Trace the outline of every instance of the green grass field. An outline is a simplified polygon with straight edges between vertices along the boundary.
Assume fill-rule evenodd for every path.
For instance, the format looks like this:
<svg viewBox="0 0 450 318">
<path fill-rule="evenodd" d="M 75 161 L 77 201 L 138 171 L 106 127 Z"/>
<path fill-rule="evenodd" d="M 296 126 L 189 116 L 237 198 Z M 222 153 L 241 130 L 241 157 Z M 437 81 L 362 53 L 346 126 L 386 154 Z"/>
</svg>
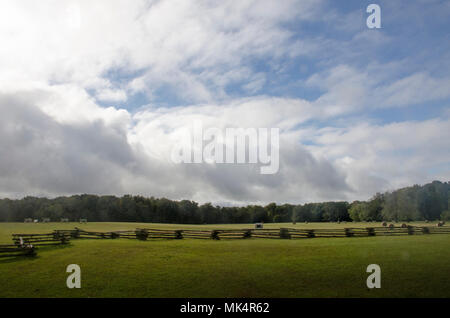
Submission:
<svg viewBox="0 0 450 318">
<path fill-rule="evenodd" d="M 36 258 L 17 257 L 0 259 L 0 297 L 450 297 L 450 235 L 438 234 L 397 237 L 323 238 L 288 240 L 255 239 L 239 240 L 158 240 L 142 241 L 121 239 L 113 240 L 73 240 L 69 246 L 40 248 Z M 42 224 L 0 223 L 0 244 L 11 244 L 11 233 L 45 233 L 57 229 L 71 229 L 76 226 L 89 230 L 105 231 L 134 229 L 138 227 L 167 228 L 200 228 L 205 229 L 250 228 L 254 225 L 187 225 L 120 223 L 52 223 Z M 265 224 L 266 228 L 292 227 L 317 228 L 379 226 L 374 223 L 303 223 L 299 224 Z M 78 264 L 81 268 L 82 289 L 67 289 L 66 284 L 66 267 L 70 264 Z M 366 289 L 366 267 L 370 264 L 379 264 L 381 268 L 381 289 Z"/>
</svg>

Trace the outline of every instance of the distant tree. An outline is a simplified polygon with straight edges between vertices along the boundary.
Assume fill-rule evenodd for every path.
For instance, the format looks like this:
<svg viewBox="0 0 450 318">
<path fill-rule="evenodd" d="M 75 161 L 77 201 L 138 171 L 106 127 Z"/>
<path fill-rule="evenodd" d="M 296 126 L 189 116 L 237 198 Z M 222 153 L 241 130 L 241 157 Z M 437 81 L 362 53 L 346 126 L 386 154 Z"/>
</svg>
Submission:
<svg viewBox="0 0 450 318">
<path fill-rule="evenodd" d="M 345 221 L 350 220 L 349 216 L 348 211 L 349 206 L 347 202 L 326 202 L 322 204 L 322 220 L 325 221 L 330 221 L 334 222 L 339 221 Z"/>
<path fill-rule="evenodd" d="M 363 221 L 364 221 L 365 216 L 365 212 L 364 211 L 368 208 L 366 207 L 367 203 L 363 202 L 355 201 L 350 206 L 349 211 L 349 215 L 352 220 L 356 222 Z"/>
<path fill-rule="evenodd" d="M 265 222 L 270 222 L 269 215 L 268 217 L 267 210 L 262 207 L 258 205 L 250 205 L 252 206 L 248 206 L 248 212 L 251 216 L 252 220 L 252 223 Z"/>
<path fill-rule="evenodd" d="M 384 195 L 380 193 L 377 193 L 367 204 L 366 209 L 367 207 L 367 211 L 365 215 L 366 217 L 365 221 L 382 221 L 383 217 L 382 216 L 382 212 L 384 201 Z"/>
<path fill-rule="evenodd" d="M 312 207 L 312 204 L 306 204 L 304 205 L 298 205 L 294 207 L 295 215 L 295 220 L 298 222 L 312 221 L 312 215 L 311 211 Z"/>
<path fill-rule="evenodd" d="M 266 210 L 266 213 L 270 222 L 275 222 L 274 219 L 276 215 L 276 210 L 277 206 L 276 203 L 271 203 L 267 205 L 263 208 Z"/>
</svg>

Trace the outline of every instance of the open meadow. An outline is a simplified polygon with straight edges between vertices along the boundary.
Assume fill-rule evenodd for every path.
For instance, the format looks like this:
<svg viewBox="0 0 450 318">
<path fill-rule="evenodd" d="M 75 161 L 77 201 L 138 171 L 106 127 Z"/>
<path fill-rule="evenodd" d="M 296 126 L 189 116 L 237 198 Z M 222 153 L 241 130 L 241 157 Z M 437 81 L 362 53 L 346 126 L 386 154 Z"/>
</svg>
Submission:
<svg viewBox="0 0 450 318">
<path fill-rule="evenodd" d="M 126 239 L 104 240 L 74 239 L 67 246 L 39 247 L 37 257 L 17 257 L 0 259 L 0 297 L 450 297 L 450 235 L 446 234 L 385 237 L 316 238 L 312 239 L 263 239 L 207 240 L 184 239 L 180 240 L 164 240 L 154 239 L 143 241 Z M 12 244 L 11 233 L 49 233 L 56 229 L 72 229 L 76 227 L 91 231 L 108 231 L 133 230 L 138 227 L 169 229 L 204 229 L 253 228 L 254 224 L 208 225 L 143 224 L 137 223 L 47 223 L 43 224 L 0 223 L 0 244 Z M 380 226 L 374 223 L 354 223 L 298 223 L 294 225 L 289 223 L 264 224 L 265 228 L 291 227 L 311 229 Z M 67 289 L 66 284 L 66 267 L 70 264 L 78 264 L 81 268 L 82 289 Z M 369 290 L 366 286 L 368 264 L 378 264 L 381 268 L 381 288 Z M 419 223 L 411 223 L 411 225 L 426 225 Z"/>
</svg>

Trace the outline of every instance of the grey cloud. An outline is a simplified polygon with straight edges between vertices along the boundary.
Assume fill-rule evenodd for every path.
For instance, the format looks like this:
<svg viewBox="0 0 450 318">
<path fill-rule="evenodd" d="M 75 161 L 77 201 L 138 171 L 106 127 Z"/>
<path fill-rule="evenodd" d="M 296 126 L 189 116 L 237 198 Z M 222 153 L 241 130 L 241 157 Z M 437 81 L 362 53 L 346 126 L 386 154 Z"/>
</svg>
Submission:
<svg viewBox="0 0 450 318">
<path fill-rule="evenodd" d="M 137 146 L 133 146 L 127 139 L 127 130 L 107 125 L 101 120 L 77 123 L 60 123 L 33 105 L 43 97 L 42 93 L 24 94 L 0 94 L 0 146 L 2 150 L 0 161 L 0 193 L 10 196 L 41 195 L 52 196 L 79 193 L 114 194 L 120 195 L 128 193 L 169 197 L 173 199 L 195 199 L 202 202 L 206 201 L 235 203 L 258 202 L 297 202 L 324 199 L 332 196 L 344 199 L 349 188 L 343 178 L 330 163 L 314 159 L 312 155 L 298 145 L 291 145 L 286 139 L 286 146 L 281 151 L 280 173 L 273 175 L 261 175 L 258 166 L 244 165 L 174 164 L 164 159 L 157 159 L 148 155 Z"/>
<path fill-rule="evenodd" d="M 0 144 L 3 154 L 0 159 L 1 185 L 1 193 L 44 193 L 57 194 L 87 192 L 102 193 L 117 192 L 120 188 L 120 176 L 117 171 L 134 161 L 133 153 L 126 140 L 126 135 L 121 135 L 110 129 L 100 122 L 77 124 L 63 124 L 59 123 L 23 98 L 13 95 L 1 95 L 0 100 Z"/>
<path fill-rule="evenodd" d="M 198 189 L 212 196 L 216 197 L 218 201 L 231 203 L 236 202 L 275 202 L 282 203 L 289 202 L 294 203 L 333 199 L 340 200 L 346 200 L 353 191 L 350 186 L 346 183 L 344 174 L 336 169 L 331 163 L 325 160 L 317 160 L 306 150 L 299 145 L 286 140 L 286 144 L 280 141 L 280 169 L 278 173 L 273 175 L 260 175 L 259 167 L 255 165 L 243 164 L 239 165 L 227 164 L 210 165 L 206 164 L 182 164 L 184 176 L 188 180 L 197 179 Z"/>
</svg>

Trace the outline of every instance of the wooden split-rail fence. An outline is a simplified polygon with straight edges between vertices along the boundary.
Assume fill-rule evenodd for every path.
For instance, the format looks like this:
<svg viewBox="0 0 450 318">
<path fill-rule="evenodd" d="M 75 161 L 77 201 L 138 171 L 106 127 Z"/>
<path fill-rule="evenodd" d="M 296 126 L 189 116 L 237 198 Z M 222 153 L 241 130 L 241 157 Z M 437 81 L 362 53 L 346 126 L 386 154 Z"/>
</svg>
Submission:
<svg viewBox="0 0 450 318">
<path fill-rule="evenodd" d="M 144 240 L 159 239 L 212 239 L 216 240 L 225 239 L 247 239 L 251 238 L 278 239 L 325 238 L 352 237 L 389 236 L 423 235 L 434 234 L 450 234 L 450 226 L 433 227 L 408 226 L 404 227 L 378 227 L 356 228 L 332 229 L 298 229 L 292 228 L 270 229 L 224 229 L 212 230 L 190 229 L 182 230 L 139 228 L 135 230 L 117 231 L 108 232 L 88 231 L 77 228 L 70 230 L 56 230 L 51 233 L 43 234 L 12 234 L 14 245 L 0 245 L 0 257 L 4 257 L 24 255 L 32 256 L 36 254 L 36 246 L 60 245 L 69 243 L 71 239 L 115 239 L 119 238 Z"/>
<path fill-rule="evenodd" d="M 105 232 L 87 231 L 77 228 L 70 230 L 56 230 L 50 234 L 42 234 L 42 237 L 53 237 L 68 242 L 70 238 L 75 239 L 114 239 L 119 238 L 144 240 L 153 239 L 240 239 L 257 238 L 280 239 L 318 238 L 335 237 L 355 237 L 388 236 L 420 235 L 429 234 L 450 234 L 450 227 L 446 226 L 440 227 L 426 227 L 408 226 L 406 227 L 378 227 L 356 228 L 332 229 L 300 229 L 292 228 L 270 229 L 222 229 L 212 230 L 190 229 L 183 230 L 181 229 L 164 229 L 138 228 L 134 230 Z M 19 235 L 15 233 L 14 240 L 16 241 Z M 37 240 L 36 234 L 32 237 Z"/>
<path fill-rule="evenodd" d="M 216 240 L 225 239 L 247 239 L 251 238 L 278 239 L 325 238 L 352 237 L 389 236 L 423 235 L 432 234 L 450 234 L 450 227 L 446 226 L 433 227 L 409 226 L 403 227 L 378 227 L 356 228 L 332 229 L 298 229 L 292 228 L 270 229 L 224 229 L 212 230 L 190 229 L 182 230 L 139 228 L 135 230 L 117 231 L 108 232 L 88 231 L 77 228 L 70 230 L 56 230 L 51 233 L 43 234 L 12 234 L 14 245 L 0 245 L 0 257 L 8 256 L 29 255 L 36 255 L 35 246 L 61 245 L 69 243 L 71 239 L 115 239 L 119 238 L 144 240 L 159 239 L 212 239 Z"/>
</svg>

